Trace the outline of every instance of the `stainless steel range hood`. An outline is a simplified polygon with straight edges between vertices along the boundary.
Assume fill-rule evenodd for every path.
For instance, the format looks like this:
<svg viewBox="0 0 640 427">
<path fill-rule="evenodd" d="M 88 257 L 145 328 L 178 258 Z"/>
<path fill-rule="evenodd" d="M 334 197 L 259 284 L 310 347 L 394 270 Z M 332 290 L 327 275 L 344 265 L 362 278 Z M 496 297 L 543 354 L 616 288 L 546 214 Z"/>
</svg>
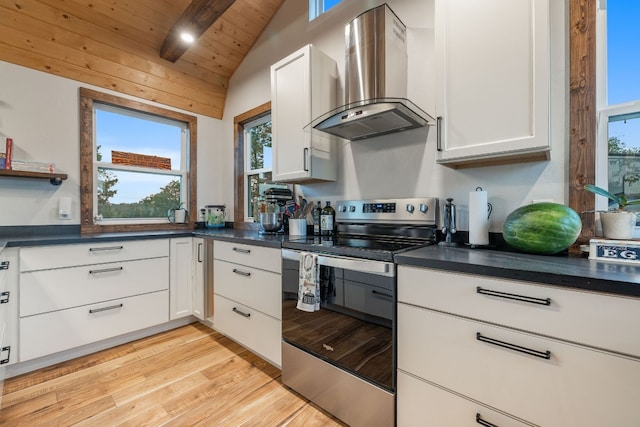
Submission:
<svg viewBox="0 0 640 427">
<path fill-rule="evenodd" d="M 406 98 L 407 86 L 407 64 L 406 27 L 385 3 L 358 16 L 345 27 L 345 105 L 316 118 L 309 126 L 314 129 L 353 141 L 422 127 L 436 122 L 432 117 Z"/>
</svg>

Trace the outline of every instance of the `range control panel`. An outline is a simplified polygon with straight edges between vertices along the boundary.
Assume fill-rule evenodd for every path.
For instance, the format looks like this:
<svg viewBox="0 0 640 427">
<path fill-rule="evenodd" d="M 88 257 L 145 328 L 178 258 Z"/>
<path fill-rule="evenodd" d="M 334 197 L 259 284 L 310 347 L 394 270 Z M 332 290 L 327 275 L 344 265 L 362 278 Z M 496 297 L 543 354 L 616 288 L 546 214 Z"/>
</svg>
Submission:
<svg viewBox="0 0 640 427">
<path fill-rule="evenodd" d="M 438 202 L 437 198 L 431 197 L 423 198 L 410 198 L 375 200 L 352 200 L 338 201 L 336 207 L 336 221 L 347 223 L 392 223 L 436 225 L 438 206 Z"/>
</svg>

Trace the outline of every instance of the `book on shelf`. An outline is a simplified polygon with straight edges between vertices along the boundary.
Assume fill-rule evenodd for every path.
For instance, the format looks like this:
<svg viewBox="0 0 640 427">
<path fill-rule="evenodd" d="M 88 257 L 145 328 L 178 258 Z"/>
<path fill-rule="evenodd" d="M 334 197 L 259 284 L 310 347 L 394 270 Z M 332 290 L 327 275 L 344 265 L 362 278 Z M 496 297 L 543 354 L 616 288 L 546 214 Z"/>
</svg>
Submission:
<svg viewBox="0 0 640 427">
<path fill-rule="evenodd" d="M 0 136 L 0 169 L 11 169 L 12 161 L 13 142 L 12 138 Z"/>
<path fill-rule="evenodd" d="M 41 162 L 20 160 L 18 159 L 12 159 L 12 170 L 23 171 L 39 172 L 48 173 L 55 173 L 55 164 L 53 163 Z"/>
<path fill-rule="evenodd" d="M 12 165 L 13 145 L 13 139 L 11 138 L 7 138 L 6 145 L 6 156 L 5 169 L 9 170 L 12 169 Z"/>
</svg>

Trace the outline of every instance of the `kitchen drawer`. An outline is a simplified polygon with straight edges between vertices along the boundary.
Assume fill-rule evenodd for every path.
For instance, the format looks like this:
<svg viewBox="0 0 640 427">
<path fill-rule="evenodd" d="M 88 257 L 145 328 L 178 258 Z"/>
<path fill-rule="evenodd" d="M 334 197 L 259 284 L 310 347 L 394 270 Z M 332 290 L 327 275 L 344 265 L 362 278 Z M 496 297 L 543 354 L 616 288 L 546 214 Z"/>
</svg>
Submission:
<svg viewBox="0 0 640 427">
<path fill-rule="evenodd" d="M 143 240 L 106 242 L 30 247 L 20 248 L 20 272 L 75 266 L 115 262 L 139 259 L 169 256 L 169 241 L 165 239 L 159 240 Z"/>
<path fill-rule="evenodd" d="M 634 427 L 640 425 L 640 361 L 493 325 L 403 304 L 398 305 L 398 369 L 444 387 L 462 395 L 536 424 L 548 427 L 578 426 L 582 427 L 599 426 Z M 541 352 L 550 351 L 549 360 L 478 340 L 478 333 L 485 339 L 497 340 Z"/>
<path fill-rule="evenodd" d="M 214 316 L 214 328 L 225 335 L 263 357 L 279 367 L 281 363 L 281 321 L 249 307 L 242 305 L 216 294 L 214 298 L 215 311 Z"/>
<path fill-rule="evenodd" d="M 249 245 L 220 241 L 214 241 L 214 258 L 230 262 L 250 266 L 256 268 L 281 274 L 281 251 L 278 249 Z"/>
<path fill-rule="evenodd" d="M 486 421 L 485 426 L 516 427 L 523 427 L 533 425 L 480 404 L 461 397 L 400 371 L 397 377 L 397 427 L 449 426 L 453 427 L 472 426 L 480 426 L 479 422 Z"/>
<path fill-rule="evenodd" d="M 169 273 L 168 258 L 154 258 L 142 260 L 59 269 L 28 272 L 20 274 L 20 316 L 22 317 L 120 298 L 168 289 L 168 279 Z"/>
<path fill-rule="evenodd" d="M 281 319 L 281 275 L 266 271 L 214 259 L 214 292 L 230 299 L 251 307 L 277 319 Z"/>
<path fill-rule="evenodd" d="M 18 300 L 19 288 L 18 248 L 4 248 L 0 254 L 0 263 L 4 263 L 0 271 L 0 318 L 5 325 L 4 334 L 4 341 L 0 349 L 8 348 L 9 349 L 0 351 L 0 360 L 5 361 L 0 365 L 5 366 L 18 362 L 18 315 L 19 307 Z"/>
<path fill-rule="evenodd" d="M 23 361 L 51 354 L 163 323 L 168 322 L 169 304 L 168 290 L 91 305 L 37 315 L 20 319 L 20 360 Z M 103 310 L 91 313 L 90 310 Z"/>
<path fill-rule="evenodd" d="M 619 352 L 640 356 L 640 299 L 629 298 L 535 284 L 510 280 L 496 279 L 482 276 L 443 272 L 429 269 L 400 266 L 398 270 L 398 301 L 473 318 Z M 478 286 L 484 291 L 493 291 L 535 298 L 538 303 L 521 301 L 478 293 Z M 548 298 L 551 300 L 549 305 L 538 304 Z"/>
</svg>

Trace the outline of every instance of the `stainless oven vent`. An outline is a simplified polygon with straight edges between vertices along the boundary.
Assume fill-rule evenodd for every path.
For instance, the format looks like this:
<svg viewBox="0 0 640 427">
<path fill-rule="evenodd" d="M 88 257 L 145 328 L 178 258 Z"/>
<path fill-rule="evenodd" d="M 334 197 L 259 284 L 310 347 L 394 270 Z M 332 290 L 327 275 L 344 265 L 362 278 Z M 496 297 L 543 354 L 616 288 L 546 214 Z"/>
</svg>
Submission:
<svg viewBox="0 0 640 427">
<path fill-rule="evenodd" d="M 367 11 L 353 19 L 345 28 L 345 105 L 333 110 L 314 120 L 311 124 L 312 128 L 349 140 L 358 140 L 407 130 L 425 126 L 435 121 L 431 116 L 407 99 L 407 62 L 406 27 L 387 5 L 383 4 Z"/>
</svg>

